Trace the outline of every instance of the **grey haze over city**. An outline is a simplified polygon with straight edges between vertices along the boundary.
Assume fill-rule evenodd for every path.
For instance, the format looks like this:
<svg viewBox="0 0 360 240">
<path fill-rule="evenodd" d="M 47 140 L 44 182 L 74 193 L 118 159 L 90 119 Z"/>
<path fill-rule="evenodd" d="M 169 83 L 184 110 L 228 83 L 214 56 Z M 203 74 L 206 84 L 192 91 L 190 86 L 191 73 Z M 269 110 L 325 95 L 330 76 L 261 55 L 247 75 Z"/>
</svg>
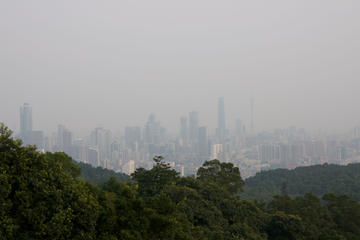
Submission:
<svg viewBox="0 0 360 240">
<path fill-rule="evenodd" d="M 210 0 L 186 1 L 93 1 L 89 0 L 69 1 L 9 1 L 1 0 L 0 5 L 0 80 L 1 84 L 0 105 L 0 120 L 16 132 L 20 132 L 19 107 L 26 102 L 31 103 L 34 128 L 50 133 L 56 130 L 58 124 L 63 124 L 82 137 L 98 126 L 120 132 L 127 126 L 144 126 L 150 113 L 154 113 L 163 126 L 171 133 L 179 133 L 180 118 L 192 111 L 198 111 L 200 124 L 208 127 L 210 133 L 214 134 L 217 123 L 217 102 L 219 97 L 225 97 L 226 127 L 233 127 L 237 118 L 241 119 L 246 126 L 250 128 L 250 99 L 254 98 L 254 124 L 257 132 L 292 126 L 313 130 L 321 129 L 331 132 L 345 132 L 360 124 L 360 112 L 357 108 L 360 101 L 360 3 L 356 1 L 321 0 L 313 1 L 264 0 L 252 1 L 214 1 Z"/>
</svg>

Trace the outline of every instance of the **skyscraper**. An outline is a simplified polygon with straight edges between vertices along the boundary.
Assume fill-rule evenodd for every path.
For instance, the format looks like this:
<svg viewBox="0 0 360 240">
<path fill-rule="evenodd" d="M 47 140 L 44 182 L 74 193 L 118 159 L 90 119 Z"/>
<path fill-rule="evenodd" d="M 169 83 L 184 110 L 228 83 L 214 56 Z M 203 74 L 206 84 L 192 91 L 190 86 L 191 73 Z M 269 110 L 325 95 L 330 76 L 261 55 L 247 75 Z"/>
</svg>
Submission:
<svg viewBox="0 0 360 240">
<path fill-rule="evenodd" d="M 71 131 L 67 130 L 69 129 L 64 129 L 62 133 L 62 151 L 63 151 L 67 154 L 71 154 L 72 142 L 72 135 Z"/>
<path fill-rule="evenodd" d="M 64 146 L 63 137 L 64 133 L 63 135 L 65 129 L 66 129 L 64 125 L 59 124 L 57 128 L 56 146 L 56 151 L 64 151 Z"/>
<path fill-rule="evenodd" d="M 199 133 L 199 121 L 198 112 L 194 111 L 193 111 L 189 113 L 189 138 L 191 142 L 196 142 L 198 141 Z"/>
<path fill-rule="evenodd" d="M 104 166 L 105 162 L 105 159 L 110 159 L 111 156 L 110 151 L 111 151 L 112 135 L 110 130 L 103 129 L 102 127 L 98 127 L 93 130 L 90 137 L 90 142 L 92 146 L 97 148 L 99 153 L 99 160 L 100 166 Z"/>
<path fill-rule="evenodd" d="M 161 139 L 161 129 L 160 122 L 155 120 L 155 116 L 154 114 L 150 114 L 150 115 L 147 122 L 145 126 L 145 130 L 144 137 L 145 143 L 154 144 L 159 144 Z"/>
<path fill-rule="evenodd" d="M 43 131 L 31 131 L 27 133 L 26 141 L 25 144 L 36 145 L 38 150 L 40 150 L 40 151 L 44 149 L 44 135 Z"/>
<path fill-rule="evenodd" d="M 224 98 L 222 97 L 221 96 L 218 100 L 218 121 L 217 136 L 219 143 L 222 143 L 224 140 L 226 133 L 225 115 L 225 109 Z"/>
<path fill-rule="evenodd" d="M 208 158 L 209 151 L 208 142 L 208 137 L 207 128 L 205 127 L 200 127 L 199 130 L 199 152 L 200 156 L 207 158 Z"/>
<path fill-rule="evenodd" d="M 180 122 L 180 136 L 183 142 L 186 143 L 188 139 L 188 121 L 186 117 L 181 117 Z"/>
<path fill-rule="evenodd" d="M 238 152 L 239 150 L 240 152 L 242 144 L 244 141 L 244 133 L 243 124 L 241 120 L 240 119 L 236 119 L 235 126 L 234 137 L 235 135 L 235 143 L 234 145 Z"/>
<path fill-rule="evenodd" d="M 237 137 L 241 136 L 243 132 L 242 123 L 241 119 L 236 119 L 235 126 L 235 134 Z"/>
<path fill-rule="evenodd" d="M 25 103 L 20 108 L 20 135 L 24 138 L 26 138 L 33 129 L 32 128 L 32 109 L 30 105 L 31 104 Z"/>
<path fill-rule="evenodd" d="M 136 151 L 136 147 L 139 143 L 140 145 L 141 137 L 141 128 L 139 127 L 126 127 L 125 130 L 125 143 L 126 147 L 131 149 L 134 151 Z"/>
</svg>

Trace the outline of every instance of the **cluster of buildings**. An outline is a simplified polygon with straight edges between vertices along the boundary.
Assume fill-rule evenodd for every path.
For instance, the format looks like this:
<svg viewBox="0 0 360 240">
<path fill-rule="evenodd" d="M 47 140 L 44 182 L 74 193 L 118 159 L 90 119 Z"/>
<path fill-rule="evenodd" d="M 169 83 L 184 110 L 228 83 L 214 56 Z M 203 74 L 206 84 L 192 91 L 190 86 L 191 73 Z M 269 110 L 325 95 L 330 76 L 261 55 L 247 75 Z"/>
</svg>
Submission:
<svg viewBox="0 0 360 240">
<path fill-rule="evenodd" d="M 32 128 L 32 107 L 26 103 L 20 108 L 20 130 L 19 137 L 23 139 L 24 144 L 36 145 L 40 151 L 64 152 L 71 156 L 74 160 L 128 174 L 134 173 L 135 169 L 141 167 L 149 169 L 153 166 L 153 156 L 162 155 L 170 165 L 182 175 L 190 175 L 195 174 L 197 170 L 205 161 L 213 159 L 232 163 L 239 168 L 244 178 L 251 176 L 262 170 L 274 168 L 294 168 L 298 166 L 328 163 L 344 164 L 360 161 L 360 128 L 355 128 L 351 134 L 345 134 L 341 136 L 328 136 L 323 134 L 313 135 L 307 134 L 304 129 L 297 129 L 293 127 L 286 129 L 280 129 L 269 132 L 262 132 L 255 134 L 253 119 L 253 101 L 251 101 L 250 131 L 248 131 L 241 120 L 237 119 L 233 128 L 229 130 L 226 125 L 224 98 L 218 98 L 218 123 L 214 134 L 210 134 L 208 128 L 200 123 L 198 112 L 192 111 L 186 116 L 181 117 L 179 124 L 179 130 L 177 135 L 168 134 L 166 130 L 157 119 L 155 115 L 151 114 L 143 126 L 129 126 L 125 128 L 122 134 L 113 134 L 111 130 L 99 127 L 94 129 L 89 135 L 83 138 L 76 138 L 72 132 L 63 125 L 58 125 L 57 131 L 50 136 L 45 136 L 43 132 Z"/>
</svg>

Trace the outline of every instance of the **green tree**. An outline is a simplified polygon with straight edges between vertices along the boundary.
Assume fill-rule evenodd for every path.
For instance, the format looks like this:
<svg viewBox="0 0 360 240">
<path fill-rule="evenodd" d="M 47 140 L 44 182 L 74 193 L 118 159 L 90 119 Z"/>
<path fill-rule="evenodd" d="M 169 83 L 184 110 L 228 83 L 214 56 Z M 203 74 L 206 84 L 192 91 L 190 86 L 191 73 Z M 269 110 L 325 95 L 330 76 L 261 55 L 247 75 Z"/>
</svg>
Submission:
<svg viewBox="0 0 360 240">
<path fill-rule="evenodd" d="M 160 193 L 165 186 L 171 184 L 175 184 L 175 183 L 179 176 L 179 173 L 172 169 L 169 164 L 164 162 L 162 156 L 158 156 L 153 158 L 155 164 L 151 170 L 147 170 L 143 168 L 138 168 L 131 176 L 133 180 L 135 180 L 138 185 L 140 195 L 146 197 L 150 197 Z"/>
<path fill-rule="evenodd" d="M 136 190 L 130 185 L 116 181 L 113 177 L 109 181 L 104 184 L 99 195 L 99 202 L 101 206 L 100 215 L 98 219 L 97 226 L 98 239 L 118 239 L 135 240 L 148 239 L 150 223 L 148 217 L 149 211 L 147 211 L 145 202 L 140 198 L 138 198 Z"/>
<path fill-rule="evenodd" d="M 98 203 L 89 185 L 83 181 L 74 177 L 78 174 L 78 169 L 72 165 L 68 158 L 60 154 L 45 154 L 37 152 L 35 147 L 31 146 L 21 146 L 21 141 L 12 139 L 10 130 L 1 123 L 0 128 L 0 190 L 1 194 L 0 199 L 0 211 L 1 215 L 0 226 L 0 235 L 6 239 L 93 239 L 95 231 L 98 208 Z"/>
<path fill-rule="evenodd" d="M 269 240 L 299 240 L 303 239 L 305 240 L 305 233 L 303 224 L 301 220 L 298 216 L 294 215 L 288 215 L 282 212 L 276 212 L 276 213 L 272 215 L 269 223 L 266 229 L 268 236 Z"/>
<path fill-rule="evenodd" d="M 239 169 L 236 167 L 234 167 L 232 163 L 222 163 L 218 160 L 214 159 L 216 160 L 206 161 L 201 168 L 198 169 L 197 174 L 197 178 L 202 181 L 207 182 L 211 181 L 215 182 L 225 189 L 234 194 L 243 191 L 244 182 L 241 177 Z"/>
<path fill-rule="evenodd" d="M 354 240 L 359 238 L 360 234 L 360 204 L 356 201 L 352 200 L 346 195 L 341 196 L 337 196 L 333 194 L 327 194 L 323 196 L 323 200 L 326 201 L 326 206 L 336 225 L 337 231 L 350 240 Z"/>
</svg>

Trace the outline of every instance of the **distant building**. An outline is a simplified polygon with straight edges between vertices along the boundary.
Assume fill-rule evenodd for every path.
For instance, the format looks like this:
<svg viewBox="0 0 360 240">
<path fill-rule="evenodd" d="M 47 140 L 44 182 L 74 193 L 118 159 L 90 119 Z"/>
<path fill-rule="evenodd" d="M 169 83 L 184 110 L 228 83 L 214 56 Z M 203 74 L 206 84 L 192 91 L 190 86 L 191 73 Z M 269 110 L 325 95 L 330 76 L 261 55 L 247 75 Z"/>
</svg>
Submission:
<svg viewBox="0 0 360 240">
<path fill-rule="evenodd" d="M 24 103 L 23 106 L 20 107 L 20 135 L 25 144 L 31 144 L 30 141 L 30 134 L 33 129 L 32 114 L 32 108 L 29 103 Z"/>
<path fill-rule="evenodd" d="M 161 142 L 164 129 L 162 129 L 159 122 L 155 120 L 155 115 L 153 114 L 152 113 L 149 117 L 147 122 L 145 126 L 145 132 L 144 137 L 145 143 L 152 144 L 158 144 Z"/>
<path fill-rule="evenodd" d="M 353 131 L 353 138 L 357 139 L 360 138 L 360 127 L 355 127 Z"/>
<path fill-rule="evenodd" d="M 261 144 L 263 145 L 259 145 L 259 160 L 261 160 L 261 163 L 277 163 L 277 165 L 280 161 L 280 146 L 277 144 Z"/>
<path fill-rule="evenodd" d="M 44 150 L 44 135 L 43 131 L 32 131 L 28 132 L 28 137 L 27 135 L 28 140 L 28 144 L 32 145 L 36 145 L 38 150 Z"/>
<path fill-rule="evenodd" d="M 33 126 L 32 119 L 32 109 L 30 105 L 31 104 L 25 103 L 20 108 L 20 133 L 23 137 L 24 136 L 29 132 L 32 131 Z"/>
<path fill-rule="evenodd" d="M 55 145 L 55 149 L 53 150 L 58 151 L 64 151 L 63 142 L 63 133 L 65 129 L 65 126 L 60 124 L 57 127 L 57 131 Z"/>
<path fill-rule="evenodd" d="M 136 151 L 139 144 L 141 140 L 141 128 L 139 127 L 126 127 L 125 130 L 125 146 L 128 148 L 132 149 L 132 151 Z"/>
<path fill-rule="evenodd" d="M 65 129 L 64 129 L 62 133 L 62 148 L 63 152 L 65 152 L 67 154 L 71 154 L 72 144 L 72 134 L 69 130 Z"/>
<path fill-rule="evenodd" d="M 189 113 L 189 140 L 193 143 L 198 141 L 199 131 L 199 116 L 198 112 L 194 111 Z"/>
<path fill-rule="evenodd" d="M 130 175 L 135 172 L 135 162 L 134 160 L 130 160 L 124 164 L 122 168 L 123 172 L 127 174 L 128 175 Z"/>
<path fill-rule="evenodd" d="M 183 177 L 184 177 L 185 173 L 184 175 L 184 166 L 181 166 L 180 176 Z"/>
<path fill-rule="evenodd" d="M 73 135 L 71 131 L 67 129 L 64 125 L 59 124 L 57 128 L 57 131 L 55 141 L 55 145 L 53 148 L 54 151 L 65 152 L 65 153 L 70 155 L 72 154 L 73 140 Z"/>
<path fill-rule="evenodd" d="M 221 144 L 213 144 L 211 148 L 211 160 L 216 159 L 218 159 L 220 154 L 223 152 L 223 145 Z"/>
<path fill-rule="evenodd" d="M 100 127 L 98 127 L 93 130 L 90 137 L 90 145 L 93 147 L 97 148 L 99 153 L 99 162 L 100 166 L 105 167 L 105 159 L 110 159 L 111 157 L 111 151 L 112 135 L 110 130 L 107 130 Z"/>
<path fill-rule="evenodd" d="M 208 137 L 207 128 L 205 127 L 200 127 L 199 130 L 199 152 L 200 156 L 208 157 L 209 155 Z"/>
<path fill-rule="evenodd" d="M 71 148 L 71 154 L 70 156 L 75 160 L 81 162 L 87 162 L 87 150 L 88 150 L 86 146 L 82 144 L 73 144 Z"/>
<path fill-rule="evenodd" d="M 87 163 L 92 165 L 93 166 L 97 167 L 100 166 L 99 159 L 99 152 L 97 148 L 93 147 L 89 147 L 87 150 Z"/>
<path fill-rule="evenodd" d="M 345 147 L 341 147 L 343 146 L 337 148 L 337 161 L 340 163 L 342 163 L 344 159 L 345 161 L 346 157 L 346 151 Z"/>
<path fill-rule="evenodd" d="M 183 144 L 184 142 L 185 146 L 188 140 L 188 135 L 189 131 L 188 126 L 188 119 L 186 117 L 182 117 L 180 120 L 180 139 L 181 137 Z"/>
<path fill-rule="evenodd" d="M 44 134 L 43 131 L 34 131 L 33 128 L 32 112 L 32 108 L 29 103 L 24 103 L 20 108 L 20 137 L 25 145 L 35 145 L 39 151 L 43 151 L 45 148 Z"/>
<path fill-rule="evenodd" d="M 216 131 L 217 137 L 217 139 L 219 143 L 223 143 L 223 142 L 225 138 L 226 132 L 225 115 L 225 109 L 224 98 L 222 97 L 218 99 L 218 127 Z"/>
</svg>

